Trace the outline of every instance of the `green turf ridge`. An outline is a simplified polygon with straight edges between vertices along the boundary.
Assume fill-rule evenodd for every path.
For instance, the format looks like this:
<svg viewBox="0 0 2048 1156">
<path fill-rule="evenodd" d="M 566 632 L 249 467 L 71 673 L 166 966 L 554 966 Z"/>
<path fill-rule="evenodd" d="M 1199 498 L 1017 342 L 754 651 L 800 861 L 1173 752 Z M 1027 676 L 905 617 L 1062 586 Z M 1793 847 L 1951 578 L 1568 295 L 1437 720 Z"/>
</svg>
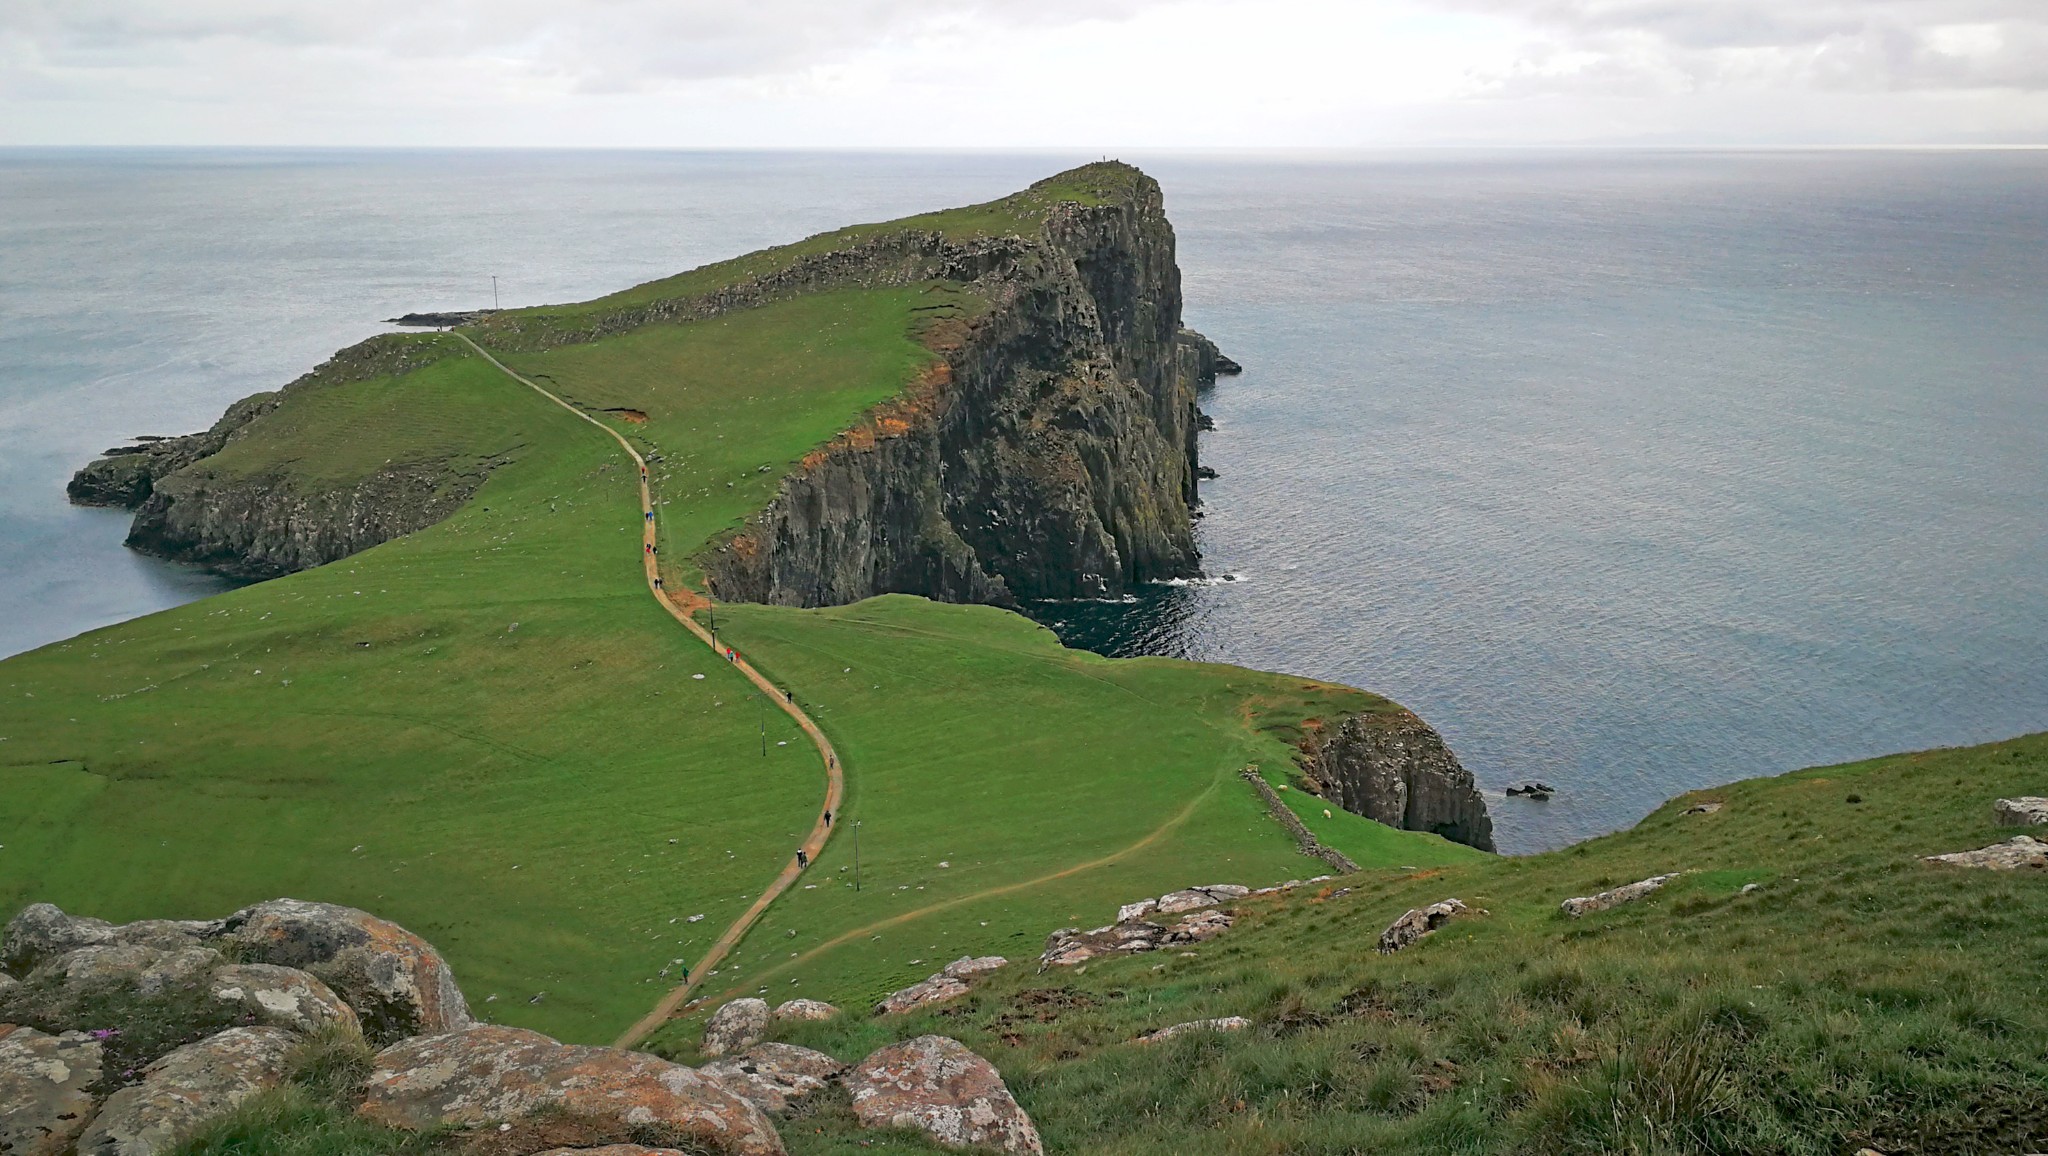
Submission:
<svg viewBox="0 0 2048 1156">
<path fill-rule="evenodd" d="M 446 522 L 339 562 L 105 629 L 0 663 L 0 916 L 34 900 L 105 918 L 214 917 L 277 894 L 349 903 L 398 921 L 438 944 L 481 1016 L 583 1042 L 606 1042 L 639 1017 L 773 876 L 809 825 L 823 793 L 823 769 L 793 726 L 653 604 L 642 584 L 633 470 L 607 439 L 440 335 L 385 339 L 378 364 L 400 364 L 408 347 L 440 358 L 407 373 L 294 388 L 209 467 L 248 476 L 332 481 L 399 462 L 489 473 L 471 500 Z M 1258 808 L 1239 768 L 1286 761 L 1289 727 L 1338 709 L 1376 709 L 1381 699 L 1304 680 L 1159 661 L 1116 663 L 1060 648 L 1047 632 L 1009 613 L 898 598 L 822 613 L 733 606 L 719 628 L 803 697 L 844 754 L 853 792 L 845 813 L 867 825 L 862 893 L 824 884 L 786 897 L 734 956 L 719 981 L 860 1002 L 926 974 L 928 955 L 1029 949 L 1049 916 L 1100 922 L 1127 898 L 1203 881 L 1270 883 L 1319 871 Z M 790 465 L 898 394 L 932 363 L 919 335 L 978 307 L 957 285 L 830 292 L 507 360 L 652 451 L 664 555 L 673 576 L 692 552 L 764 505 Z M 1472 853 L 1345 815 L 1318 833 L 1362 862 L 1430 863 Z M 871 922 L 1110 857 L 1179 816 L 1168 836 L 1091 871 L 953 906 L 793 964 L 798 955 Z M 835 839 L 812 877 L 834 881 L 851 853 Z"/>
</svg>

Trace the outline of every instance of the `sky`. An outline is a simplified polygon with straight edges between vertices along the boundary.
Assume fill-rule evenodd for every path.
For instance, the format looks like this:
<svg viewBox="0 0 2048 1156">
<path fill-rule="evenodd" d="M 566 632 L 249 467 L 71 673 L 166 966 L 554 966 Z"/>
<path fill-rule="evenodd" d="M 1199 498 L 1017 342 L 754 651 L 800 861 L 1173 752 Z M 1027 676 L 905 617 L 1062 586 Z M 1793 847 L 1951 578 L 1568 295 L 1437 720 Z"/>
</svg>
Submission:
<svg viewBox="0 0 2048 1156">
<path fill-rule="evenodd" d="M 2048 0 L 346 0 L 0 0 L 0 145 L 203 145 L 983 148 L 1350 149 L 1422 146 L 1940 146 L 2048 143 Z"/>
</svg>

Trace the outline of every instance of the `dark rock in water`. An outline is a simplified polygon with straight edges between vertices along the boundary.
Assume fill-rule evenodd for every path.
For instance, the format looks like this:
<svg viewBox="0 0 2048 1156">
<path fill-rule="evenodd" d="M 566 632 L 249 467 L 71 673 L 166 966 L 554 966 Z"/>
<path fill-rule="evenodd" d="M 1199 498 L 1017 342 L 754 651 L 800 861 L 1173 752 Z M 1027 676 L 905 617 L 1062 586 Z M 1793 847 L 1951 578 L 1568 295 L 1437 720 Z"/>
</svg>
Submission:
<svg viewBox="0 0 2048 1156">
<path fill-rule="evenodd" d="M 477 310 L 452 312 L 410 312 L 395 318 L 386 319 L 386 323 L 419 328 L 445 328 L 469 324 L 491 315 L 492 310 Z"/>
<path fill-rule="evenodd" d="M 1347 810 L 1400 829 L 1432 832 L 1482 850 L 1494 851 L 1491 818 L 1469 772 L 1464 769 L 1436 732 L 1411 712 L 1393 706 L 1384 711 L 1351 714 L 1337 728 L 1315 732 L 1303 741 L 1302 768 L 1320 796 L 1337 801 Z"/>
<path fill-rule="evenodd" d="M 1196 469 L 1196 475 L 1199 480 L 1214 480 L 1221 476 L 1214 468 L 1207 466 L 1201 466 Z"/>
<path fill-rule="evenodd" d="M 1540 782 L 1531 782 L 1507 788 L 1505 794 L 1509 797 L 1525 797 L 1540 801 L 1549 799 L 1555 792 L 1555 788 Z"/>
<path fill-rule="evenodd" d="M 1213 417 L 1207 413 L 1197 411 L 1197 429 L 1207 432 L 1213 431 L 1217 428 Z"/>
<path fill-rule="evenodd" d="M 1233 376 L 1241 374 L 1243 370 L 1243 366 L 1230 358 L 1219 353 L 1215 357 L 1213 367 L 1214 373 L 1220 376 Z"/>
</svg>

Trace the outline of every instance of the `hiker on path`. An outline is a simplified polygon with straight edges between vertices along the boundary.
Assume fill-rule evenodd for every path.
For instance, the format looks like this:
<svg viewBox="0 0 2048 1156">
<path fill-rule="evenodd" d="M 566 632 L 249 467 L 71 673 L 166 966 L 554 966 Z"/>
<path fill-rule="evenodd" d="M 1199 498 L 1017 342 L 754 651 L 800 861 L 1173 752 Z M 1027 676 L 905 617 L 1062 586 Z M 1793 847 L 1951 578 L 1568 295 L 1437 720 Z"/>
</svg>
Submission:
<svg viewBox="0 0 2048 1156">
<path fill-rule="evenodd" d="M 654 587 L 658 590 L 662 589 L 663 584 L 663 580 L 661 576 L 657 575 L 654 579 Z"/>
<path fill-rule="evenodd" d="M 832 811 L 828 809 L 823 812 L 825 827 L 830 828 L 832 821 Z"/>
<path fill-rule="evenodd" d="M 800 870 L 806 869 L 808 864 L 808 859 L 807 852 L 800 848 L 796 851 L 796 858 L 797 864 Z"/>
</svg>

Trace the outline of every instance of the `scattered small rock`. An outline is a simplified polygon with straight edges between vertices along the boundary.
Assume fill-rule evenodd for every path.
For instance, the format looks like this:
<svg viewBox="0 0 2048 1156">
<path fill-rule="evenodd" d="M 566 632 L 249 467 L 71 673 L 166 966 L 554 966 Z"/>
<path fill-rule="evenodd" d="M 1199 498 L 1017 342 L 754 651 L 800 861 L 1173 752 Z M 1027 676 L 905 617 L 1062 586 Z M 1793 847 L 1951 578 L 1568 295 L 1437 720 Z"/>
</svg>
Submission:
<svg viewBox="0 0 2048 1156">
<path fill-rule="evenodd" d="M 1924 857 L 1926 861 L 1960 866 L 1993 870 L 2048 869 L 2048 842 L 2039 841 L 2025 835 L 2018 835 L 2009 840 L 1977 850 Z"/>
<path fill-rule="evenodd" d="M 1459 899 L 1452 898 L 1421 908 L 1411 909 L 1398 918 L 1384 930 L 1378 941 L 1377 949 L 1380 954 L 1390 954 L 1400 950 L 1434 931 L 1455 916 L 1469 910 Z"/>
<path fill-rule="evenodd" d="M 876 1013 L 882 1015 L 900 1014 L 917 1008 L 947 1001 L 967 993 L 969 986 L 961 980 L 940 973 L 893 993 L 877 1004 Z"/>
<path fill-rule="evenodd" d="M 763 999 L 749 997 L 731 1001 L 719 1008 L 707 1022 L 699 1049 L 703 1056 L 716 1057 L 738 1053 L 759 1042 L 766 1034 L 771 1014 L 769 1006 Z"/>
<path fill-rule="evenodd" d="M 1997 800 L 1994 805 L 1994 816 L 1998 824 L 2004 826 L 2023 826 L 2048 825 L 2048 797 L 2018 797 Z"/>
<path fill-rule="evenodd" d="M 981 957 L 964 957 L 946 965 L 940 974 L 950 978 L 962 980 L 997 970 L 1007 965 L 1008 960 L 1000 956 L 985 956 Z"/>
<path fill-rule="evenodd" d="M 1188 1032 L 1203 1031 L 1229 1032 L 1245 1030 L 1251 1026 L 1251 1021 L 1240 1015 L 1194 1021 L 1168 1026 L 1137 1037 L 1133 1042 L 1140 1044 L 1150 1044 L 1160 1042 Z"/>
<path fill-rule="evenodd" d="M 298 1039 L 292 1032 L 272 1027 L 233 1028 L 171 1052 L 144 1069 L 142 1082 L 115 1092 L 77 1142 L 78 1156 L 149 1156 L 172 1149 L 204 1123 L 233 1109 L 251 1095 L 284 1082 L 287 1057 Z"/>
<path fill-rule="evenodd" d="M 1656 876 L 1587 897 L 1575 897 L 1563 901 L 1560 909 L 1567 915 L 1575 918 L 1588 914 L 1602 911 L 1646 897 L 1680 876 L 1681 873 L 1671 873 Z"/>
<path fill-rule="evenodd" d="M 1723 807 L 1723 803 L 1716 801 L 1694 804 L 1681 813 L 1685 815 L 1701 815 L 1717 813 Z"/>
<path fill-rule="evenodd" d="M 863 1126 L 919 1129 L 946 1146 L 993 1148 L 1004 1152 L 1043 1155 L 1043 1145 L 1029 1117 L 1016 1102 L 993 1065 L 958 1042 L 946 1037 L 929 1035 L 878 1049 L 853 1069 L 844 1080 L 852 1095 L 853 1109 Z"/>
<path fill-rule="evenodd" d="M 92 1118 L 98 1101 L 92 1090 L 101 1081 L 103 1046 L 86 1032 L 70 1032 L 54 1036 L 24 1026 L 0 1033 L 0 1152 L 12 1156 L 60 1156 L 68 1151 Z"/>
</svg>

